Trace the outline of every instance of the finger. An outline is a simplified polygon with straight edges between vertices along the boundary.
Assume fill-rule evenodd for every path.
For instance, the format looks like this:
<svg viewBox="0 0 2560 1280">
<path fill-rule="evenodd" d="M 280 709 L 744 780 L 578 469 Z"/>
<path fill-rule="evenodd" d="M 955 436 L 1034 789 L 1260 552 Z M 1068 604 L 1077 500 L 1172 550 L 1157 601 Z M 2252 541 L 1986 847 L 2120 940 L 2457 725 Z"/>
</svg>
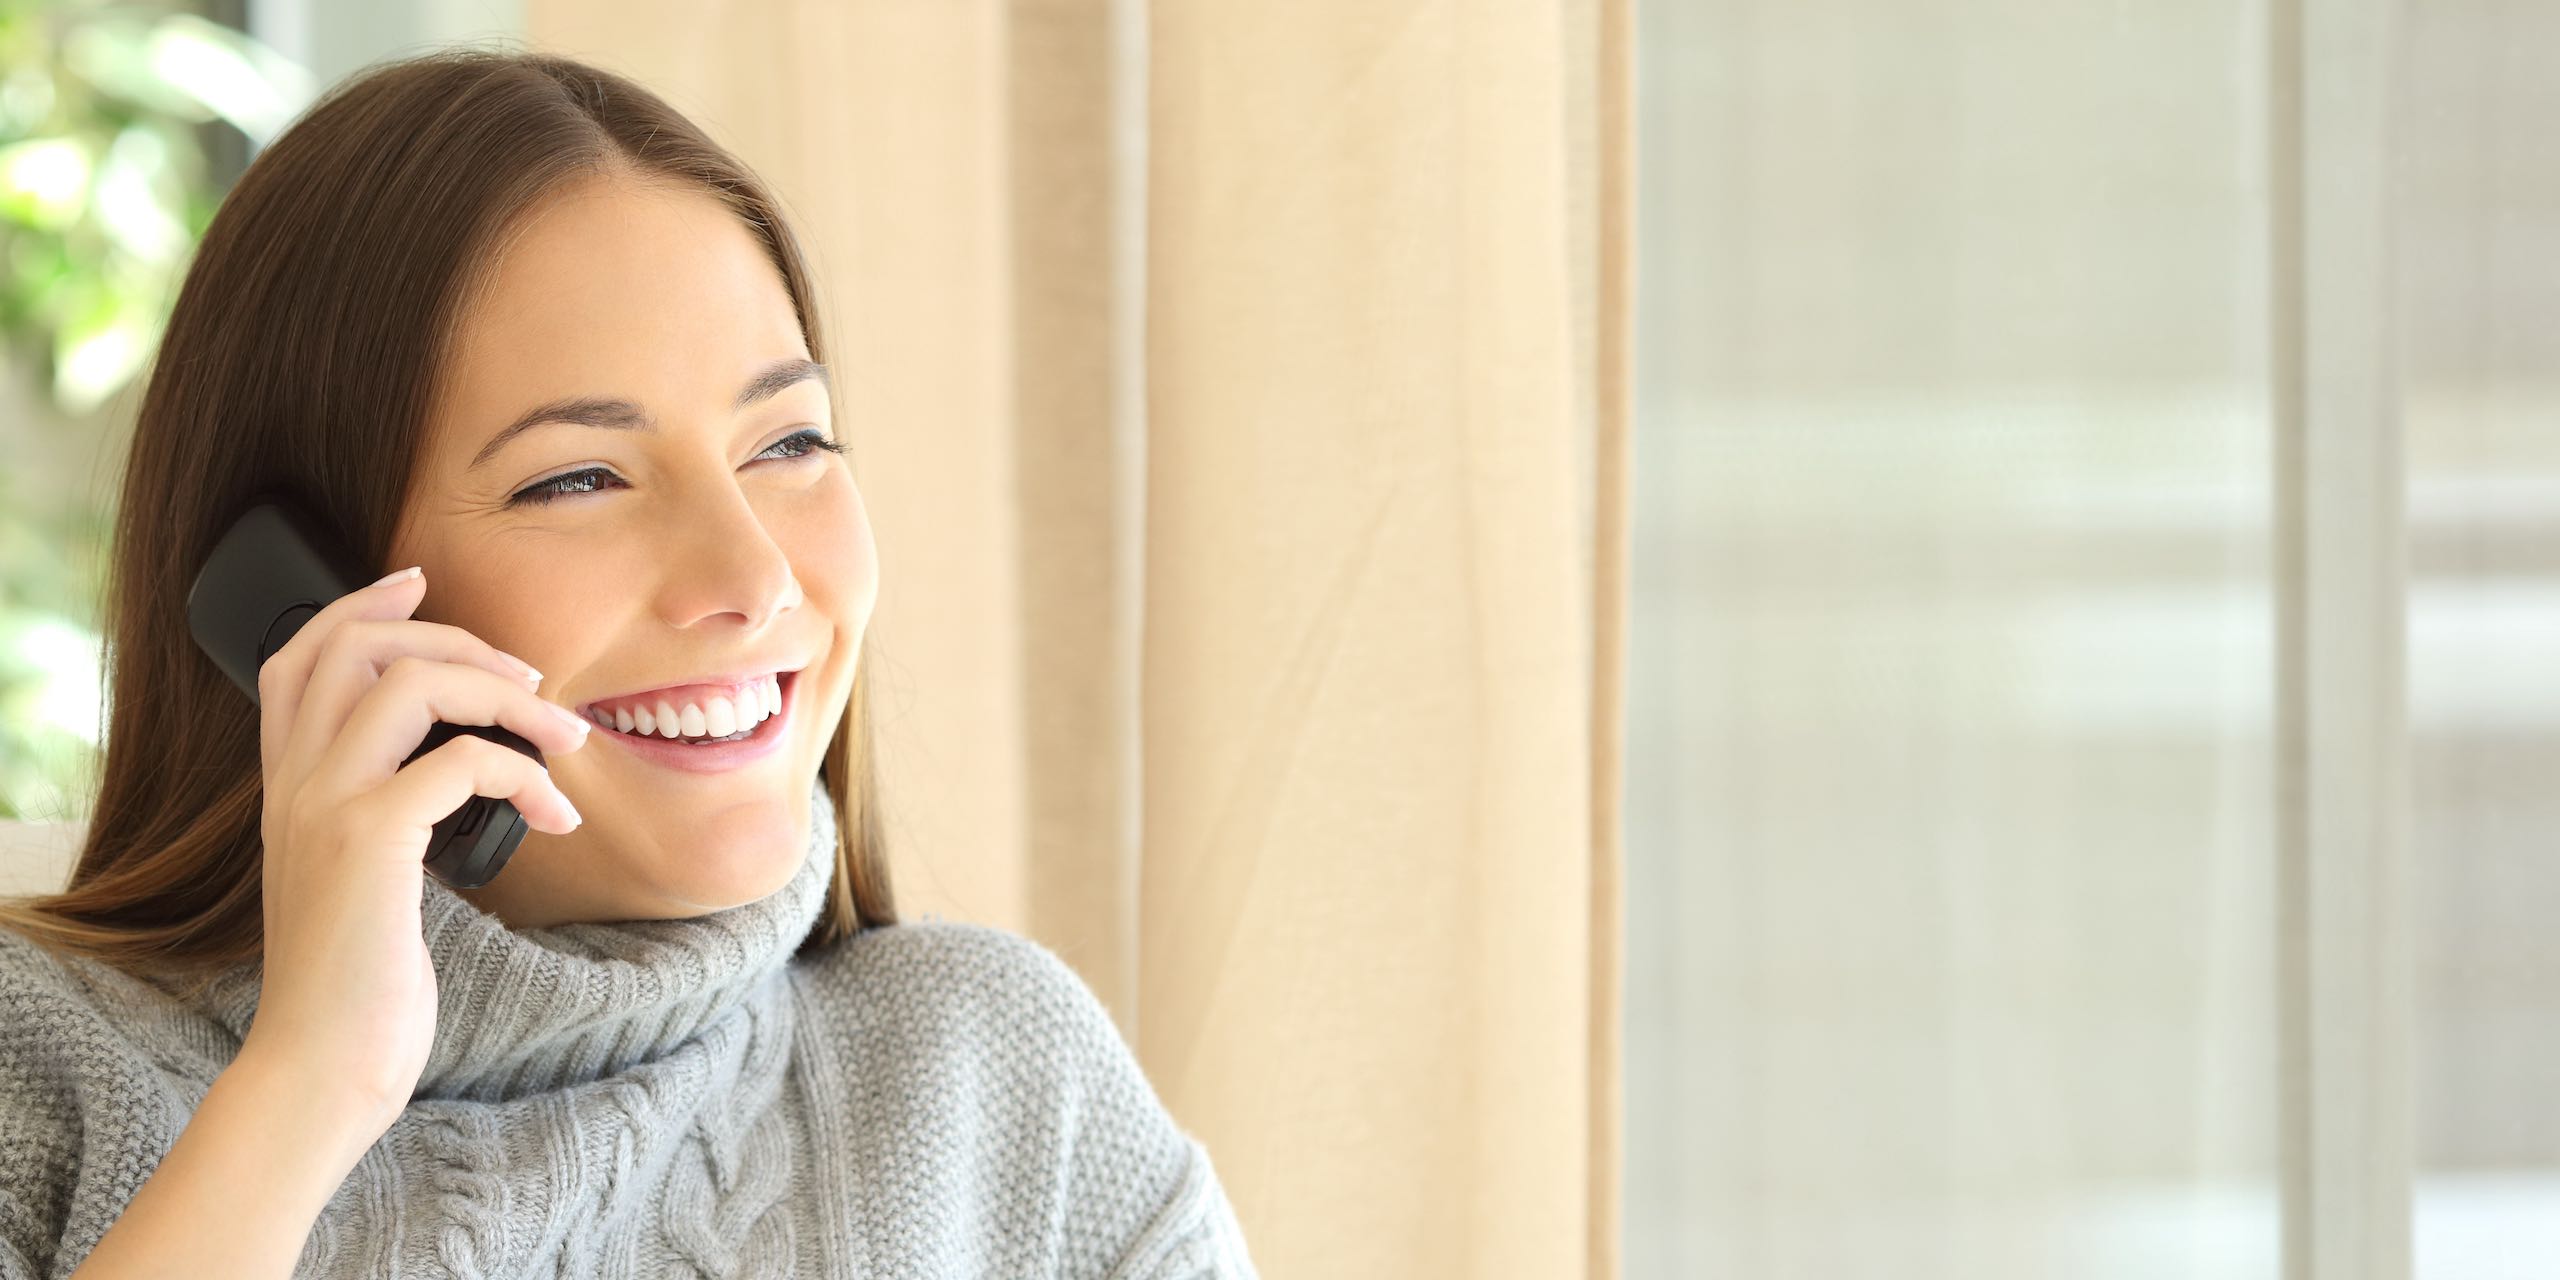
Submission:
<svg viewBox="0 0 2560 1280">
<path fill-rule="evenodd" d="M 334 794 L 350 794 L 376 786 L 394 774 L 435 723 L 503 726 L 525 738 L 548 757 L 582 747 L 594 725 L 575 713 L 544 700 L 520 683 L 478 668 L 405 655 L 394 660 L 360 697 L 343 724 L 330 733 L 327 758 L 316 767 L 312 778 Z"/>
<path fill-rule="evenodd" d="M 322 608 L 261 664 L 258 677 L 263 775 L 271 786 L 279 780 L 278 770 L 291 739 L 306 685 L 327 642 L 340 625 L 352 620 L 406 618 L 423 598 L 423 574 L 413 567 L 340 597 Z"/>
<path fill-rule="evenodd" d="M 303 691 L 295 719 L 289 722 L 288 743 L 305 744 L 310 752 L 329 750 L 356 702 L 402 655 L 486 669 L 522 689 L 540 674 L 462 627 L 407 619 L 352 618 L 338 625 L 325 645 Z M 286 777 L 297 777 L 312 761 L 299 747 L 287 747 Z"/>
<path fill-rule="evenodd" d="M 544 765 L 508 747 L 467 734 L 448 741 L 403 768 L 358 804 L 368 809 L 367 820 L 427 830 L 477 796 L 508 800 L 523 814 L 531 827 L 555 834 L 565 834 L 578 826 L 581 818 Z"/>
</svg>

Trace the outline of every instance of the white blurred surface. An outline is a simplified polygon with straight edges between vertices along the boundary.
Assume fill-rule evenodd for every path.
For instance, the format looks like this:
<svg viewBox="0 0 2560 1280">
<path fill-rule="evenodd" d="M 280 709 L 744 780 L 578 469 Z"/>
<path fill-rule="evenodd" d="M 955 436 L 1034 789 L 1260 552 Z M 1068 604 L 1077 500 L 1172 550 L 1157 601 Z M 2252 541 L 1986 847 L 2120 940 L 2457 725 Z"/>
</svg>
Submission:
<svg viewBox="0 0 2560 1280">
<path fill-rule="evenodd" d="M 1628 1275 L 2274 1277 L 2324 1265 L 2286 1256 L 2284 1188 L 2331 1176 L 2282 1156 L 2286 1109 L 2326 1105 L 2279 1089 L 2287 1008 L 2330 1006 L 2280 987 L 2280 631 L 2278 283 L 2299 274 L 2311 306 L 2315 408 L 2336 408 L 2364 375 L 2391 400 L 2356 404 L 2399 444 L 2407 562 L 2347 567 L 2405 581 L 2407 812 L 2409 883 L 2372 902 L 2377 1011 L 2405 969 L 2414 1009 L 2371 1021 L 2397 1058 L 2356 1081 L 2410 1106 L 2414 1167 L 2335 1171 L 2366 1191 L 2408 1180 L 2413 1274 L 2433 1280 L 2560 1276 L 2560 734 L 2560 147 L 2560 5 L 2494 0 L 2407 6 L 1708 0 L 1643 7 L 1635 611 L 1629 792 Z M 2272 39 L 2299 36 L 2313 157 L 2281 155 Z M 2322 41 L 2390 33 L 2388 115 Z M 2319 204 L 2387 153 L 2380 270 L 2358 211 Z M 2315 1159 L 2401 1161 L 2388 1114 Z M 2278 245 L 2274 173 L 2304 181 L 2304 243 Z M 2365 1239 L 2336 1209 L 2293 1212 L 2325 1246 Z M 2337 358 L 2379 326 L 2400 348 L 2388 370 Z M 2337 299 L 2380 298 L 2384 316 L 2322 310 Z M 2391 1229 L 2356 1264 L 2390 1272 Z M 2365 812 L 2352 803 L 2319 816 L 2332 836 Z M 2365 1069 L 2334 1059 L 2303 1064 L 2318 1079 Z M 2379 881 L 2403 858 L 2374 836 Z M 2337 873 L 2315 831 L 2313 875 Z M 2387 673 L 2393 641 L 2360 651 Z"/>
<path fill-rule="evenodd" d="M 0 898 L 58 891 L 68 881 L 86 823 L 30 823 L 0 820 Z"/>
<path fill-rule="evenodd" d="M 1630 761 L 1627 1275 L 1638 1277 L 2275 1277 L 2279 1272 L 2270 538 L 2273 510 L 2261 15 L 2201 0 L 2132 6 L 1882 0 L 1643 6 L 1635 610 Z"/>
<path fill-rule="evenodd" d="M 2403 410 L 2408 449 L 2416 997 L 2416 1275 L 2423 1280 L 2501 1280 L 2560 1276 L 2560 965 L 2560 549 L 2560 148 L 2560 78 L 2553 75 L 2560 7 L 2534 0 L 2436 0 L 2408 7 L 2400 269 L 2404 302 Z"/>
</svg>

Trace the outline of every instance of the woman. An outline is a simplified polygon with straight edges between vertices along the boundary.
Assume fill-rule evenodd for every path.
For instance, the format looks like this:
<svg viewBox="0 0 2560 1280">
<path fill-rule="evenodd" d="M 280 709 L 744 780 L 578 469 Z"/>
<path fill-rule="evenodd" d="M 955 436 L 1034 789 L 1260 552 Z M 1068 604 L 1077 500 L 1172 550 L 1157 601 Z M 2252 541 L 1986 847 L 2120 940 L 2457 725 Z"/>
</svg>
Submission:
<svg viewBox="0 0 2560 1280">
<path fill-rule="evenodd" d="M 862 650 L 878 575 L 862 500 L 837 440 L 813 287 L 795 239 L 766 187 L 660 99 L 624 79 L 561 58 L 459 49 L 384 66 L 338 87 L 259 157 L 222 205 L 187 276 L 142 406 L 123 490 L 108 612 L 114 698 L 97 811 L 69 890 L 0 913 L 0 1276 L 526 1275 L 1182 1275 L 1252 1271 L 1206 1152 L 1170 1119 L 1088 987 L 1039 945 L 982 926 L 897 924 L 873 787 Z M 263 666 L 255 706 L 191 642 L 182 603 L 213 542 L 246 505 L 289 493 L 389 576 L 326 607 Z M 430 826 L 474 794 L 512 800 L 533 830 L 493 882 L 459 892 L 420 870 Z M 507 727 L 542 750 L 543 762 L 465 735 L 402 765 L 435 721 Z"/>
</svg>

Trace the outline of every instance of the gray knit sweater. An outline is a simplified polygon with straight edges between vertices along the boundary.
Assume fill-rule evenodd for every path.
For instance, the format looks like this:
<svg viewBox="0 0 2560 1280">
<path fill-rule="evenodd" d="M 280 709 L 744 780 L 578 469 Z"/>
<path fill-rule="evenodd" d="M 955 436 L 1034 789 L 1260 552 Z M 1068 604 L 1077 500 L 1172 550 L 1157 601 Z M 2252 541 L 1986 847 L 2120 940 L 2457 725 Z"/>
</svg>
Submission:
<svg viewBox="0 0 2560 1280">
<path fill-rule="evenodd" d="M 306 1276 L 1250 1276 L 1254 1269 L 1205 1149 L 1170 1118 L 1090 988 L 1046 948 L 999 929 L 945 922 L 874 929 L 805 962 L 790 955 L 818 916 L 832 872 L 833 808 L 818 789 L 801 873 L 769 898 L 695 919 L 512 930 L 425 876 L 422 925 L 438 971 L 439 1020 L 430 1059 L 411 1103 L 319 1215 L 295 1273 Z M 0 929 L 0 1279 L 66 1275 L 87 1255 L 174 1142 L 250 1025 L 261 983 L 252 962 L 191 1001 L 93 962 L 61 960 Z"/>
</svg>

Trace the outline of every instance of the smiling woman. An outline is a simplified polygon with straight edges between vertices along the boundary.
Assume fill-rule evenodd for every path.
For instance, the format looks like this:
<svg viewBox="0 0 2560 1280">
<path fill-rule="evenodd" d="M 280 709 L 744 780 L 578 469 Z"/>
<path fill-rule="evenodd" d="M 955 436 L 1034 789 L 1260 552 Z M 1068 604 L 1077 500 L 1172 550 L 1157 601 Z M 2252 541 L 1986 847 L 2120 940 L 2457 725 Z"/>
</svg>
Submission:
<svg viewBox="0 0 2560 1280">
<path fill-rule="evenodd" d="M 1252 1273 L 1207 1151 L 1172 1120 L 1092 991 L 1047 949 L 995 928 L 897 922 L 875 794 L 862 657 L 881 572 L 862 498 L 835 428 L 814 288 L 790 228 L 764 184 L 657 97 L 626 79 L 559 57 L 462 49 L 377 67 L 335 89 L 260 156 L 222 206 L 186 278 L 140 413 L 121 503 L 108 614 L 114 706 L 101 794 L 69 888 L 0 909 L 0 1275 L 700 1273 L 711 1275 Z M 181 603 L 215 539 L 245 506 L 281 491 L 336 528 L 383 580 L 327 605 L 262 666 L 254 705 L 189 640 Z M 497 880 L 460 892 L 420 872 L 425 826 L 473 793 L 517 800 L 534 829 Z M 406 761 L 433 721 L 507 726 L 541 746 L 539 765 L 468 734 Z"/>
<path fill-rule="evenodd" d="M 549 672 L 542 690 L 562 707 L 655 692 L 647 705 L 681 737 L 712 737 L 706 716 L 721 706 L 733 722 L 745 684 L 793 671 L 804 708 L 837 709 L 850 699 L 879 572 L 860 493 L 833 437 L 829 389 L 772 248 L 708 191 L 617 158 L 554 189 L 529 208 L 464 290 L 388 561 L 428 569 L 428 611 Z M 558 760 L 552 776 L 590 819 L 572 833 L 530 835 L 524 867 L 463 896 L 519 928 L 575 921 L 689 916 L 763 897 L 787 879 L 805 822 L 805 790 L 779 781 L 813 775 L 826 740 L 819 716 L 788 716 L 747 740 L 708 746 L 652 745 L 610 734 L 611 748 Z"/>
</svg>

